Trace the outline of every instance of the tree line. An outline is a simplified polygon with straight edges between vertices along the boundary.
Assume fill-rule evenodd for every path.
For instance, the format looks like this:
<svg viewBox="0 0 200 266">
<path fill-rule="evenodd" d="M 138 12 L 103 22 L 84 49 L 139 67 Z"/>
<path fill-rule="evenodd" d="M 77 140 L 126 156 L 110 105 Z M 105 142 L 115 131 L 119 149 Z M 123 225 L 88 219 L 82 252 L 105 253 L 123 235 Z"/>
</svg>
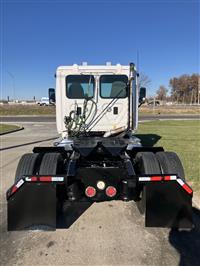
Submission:
<svg viewBox="0 0 200 266">
<path fill-rule="evenodd" d="M 200 103 L 200 76 L 199 74 L 195 74 L 187 75 L 189 74 L 185 74 L 178 77 L 174 77 L 169 80 L 169 86 L 171 90 L 170 92 L 170 96 L 166 96 L 168 91 L 166 87 L 162 85 L 159 88 L 156 93 L 156 98 L 159 100 L 170 100 L 174 102 L 180 103 L 191 104 L 195 104 Z"/>
</svg>

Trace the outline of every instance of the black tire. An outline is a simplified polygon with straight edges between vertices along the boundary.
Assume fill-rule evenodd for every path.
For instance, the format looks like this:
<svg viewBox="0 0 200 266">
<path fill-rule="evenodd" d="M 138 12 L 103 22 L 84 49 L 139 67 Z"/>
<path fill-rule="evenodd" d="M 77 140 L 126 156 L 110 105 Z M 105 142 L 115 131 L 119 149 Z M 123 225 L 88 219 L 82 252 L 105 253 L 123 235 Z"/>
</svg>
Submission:
<svg viewBox="0 0 200 266">
<path fill-rule="evenodd" d="M 154 153 L 150 152 L 141 152 L 136 155 L 136 168 L 137 174 L 146 174 L 144 175 L 153 174 L 157 175 L 161 174 L 161 170 L 157 158 Z M 137 201 L 137 206 L 141 214 L 144 214 L 146 209 L 146 196 L 145 187 L 143 187 L 141 191 L 140 199 L 141 200 Z"/>
<path fill-rule="evenodd" d="M 42 161 L 40 167 L 39 174 L 42 175 L 51 175 L 62 174 L 63 172 L 63 161 L 62 157 L 60 153 L 47 153 L 43 155 Z"/>
<path fill-rule="evenodd" d="M 137 169 L 137 173 L 140 174 L 161 174 L 161 172 L 158 160 L 154 153 L 150 152 L 141 152 L 136 155 Z"/>
<path fill-rule="evenodd" d="M 162 173 L 165 174 L 175 174 L 179 177 L 181 177 L 184 181 L 185 179 L 185 175 L 184 171 L 183 166 L 177 154 L 173 152 L 159 152 L 155 154 L 160 164 Z"/>
<path fill-rule="evenodd" d="M 24 154 L 21 158 L 18 164 L 15 176 L 15 182 L 17 182 L 21 179 L 23 175 L 33 175 L 37 169 L 38 162 L 39 156 L 39 154 L 37 153 L 27 153 L 29 154 Z"/>
</svg>

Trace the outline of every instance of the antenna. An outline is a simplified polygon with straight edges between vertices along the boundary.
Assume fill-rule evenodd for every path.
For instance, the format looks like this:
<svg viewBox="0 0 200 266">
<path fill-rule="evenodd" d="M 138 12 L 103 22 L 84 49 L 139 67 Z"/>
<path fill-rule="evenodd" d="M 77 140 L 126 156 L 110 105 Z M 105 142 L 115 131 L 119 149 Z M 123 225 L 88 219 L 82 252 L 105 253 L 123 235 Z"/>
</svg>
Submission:
<svg viewBox="0 0 200 266">
<path fill-rule="evenodd" d="M 139 58 L 140 60 L 139 55 L 139 49 L 137 49 L 136 64 L 137 62 L 137 71 L 139 74 Z"/>
</svg>

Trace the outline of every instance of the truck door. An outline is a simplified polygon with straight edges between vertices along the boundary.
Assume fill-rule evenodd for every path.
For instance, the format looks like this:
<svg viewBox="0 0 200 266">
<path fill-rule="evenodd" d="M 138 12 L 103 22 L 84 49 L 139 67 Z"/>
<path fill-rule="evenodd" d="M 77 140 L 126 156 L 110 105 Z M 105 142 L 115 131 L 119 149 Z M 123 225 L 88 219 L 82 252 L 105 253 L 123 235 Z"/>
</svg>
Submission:
<svg viewBox="0 0 200 266">
<path fill-rule="evenodd" d="M 98 109 L 98 114 L 102 113 L 102 117 L 100 121 L 96 125 L 93 130 L 96 131 L 106 131 L 116 129 L 122 127 L 127 127 L 128 119 L 128 95 L 127 91 L 128 77 L 125 75 L 101 75 L 99 81 L 99 86 Z"/>
<path fill-rule="evenodd" d="M 87 121 L 91 121 L 89 116 L 87 115 L 91 113 L 91 117 L 95 111 L 95 107 L 92 103 L 92 99 L 94 98 L 95 92 L 95 80 L 93 75 L 90 75 L 81 74 L 77 75 L 70 75 L 66 76 L 66 88 L 65 109 L 64 107 L 67 116 L 71 116 L 73 117 L 75 113 L 81 116 L 84 116 L 84 109 L 86 111 L 85 116 L 88 117 Z M 88 106 L 84 107 L 84 103 L 86 98 L 88 100 L 87 105 Z M 81 121 L 77 121 L 77 125 L 76 129 L 79 127 L 78 124 Z"/>
</svg>

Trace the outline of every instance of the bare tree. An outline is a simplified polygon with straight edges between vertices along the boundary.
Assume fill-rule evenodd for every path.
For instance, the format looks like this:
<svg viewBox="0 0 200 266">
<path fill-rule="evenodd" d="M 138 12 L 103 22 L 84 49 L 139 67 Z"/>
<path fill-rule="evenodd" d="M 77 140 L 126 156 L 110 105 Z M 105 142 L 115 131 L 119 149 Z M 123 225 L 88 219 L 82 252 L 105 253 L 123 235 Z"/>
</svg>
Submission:
<svg viewBox="0 0 200 266">
<path fill-rule="evenodd" d="M 138 82 L 138 86 L 139 88 L 144 87 L 148 87 L 151 83 L 151 81 L 149 77 L 143 72 L 142 71 L 139 75 Z"/>
<path fill-rule="evenodd" d="M 167 93 L 168 90 L 162 85 L 161 85 L 157 91 L 156 94 L 157 92 L 157 99 L 162 101 L 166 99 Z"/>
<path fill-rule="evenodd" d="M 171 95 L 173 99 L 174 100 L 178 102 L 185 103 L 198 103 L 199 92 L 198 89 L 198 83 L 200 76 L 199 74 L 193 74 L 191 75 L 185 74 L 179 77 L 175 77 L 170 79 L 169 84 L 171 88 Z"/>
</svg>

